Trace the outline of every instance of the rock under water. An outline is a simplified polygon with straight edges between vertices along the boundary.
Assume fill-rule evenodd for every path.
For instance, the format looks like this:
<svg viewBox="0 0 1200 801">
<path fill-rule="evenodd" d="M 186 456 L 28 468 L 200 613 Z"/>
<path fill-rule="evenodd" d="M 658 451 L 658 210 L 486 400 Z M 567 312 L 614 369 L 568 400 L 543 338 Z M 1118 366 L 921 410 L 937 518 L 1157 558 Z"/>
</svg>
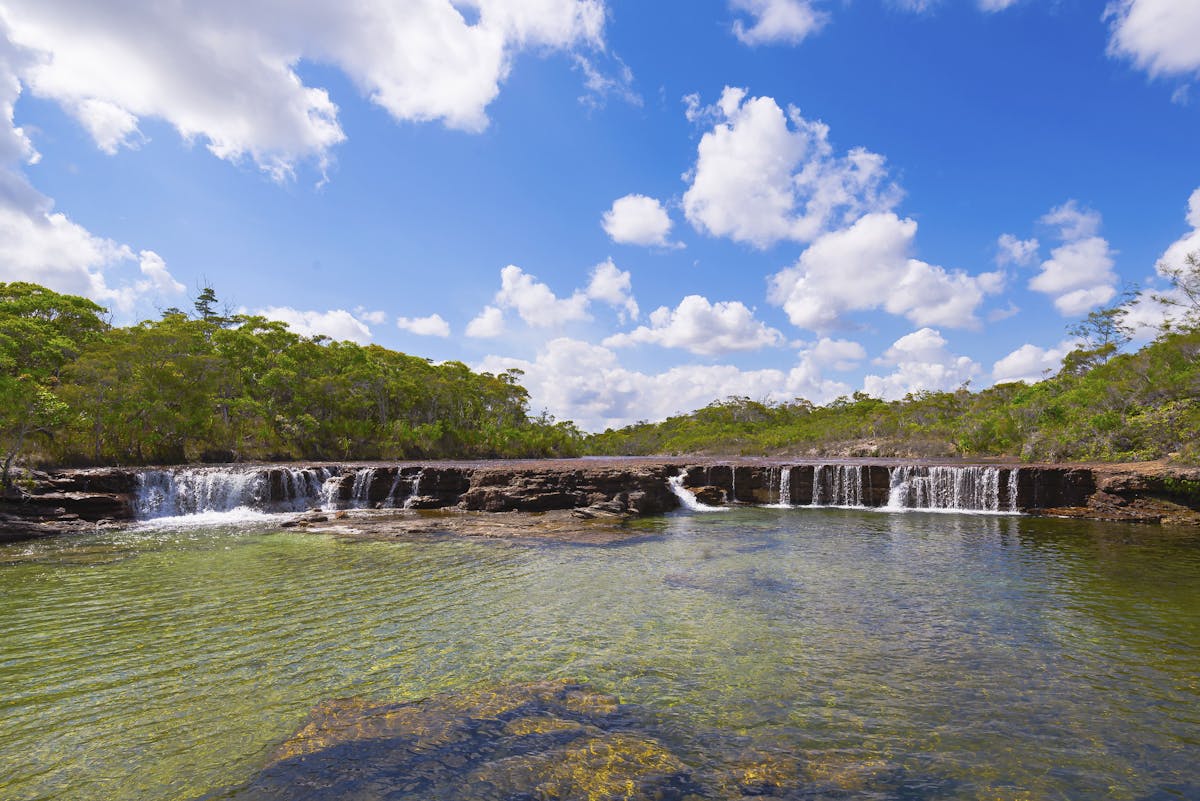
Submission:
<svg viewBox="0 0 1200 801">
<path fill-rule="evenodd" d="M 714 747 L 701 758 L 689 758 L 672 748 L 647 713 L 582 683 L 559 680 L 505 685 L 459 694 L 447 694 L 409 703 L 377 703 L 355 697 L 318 704 L 300 728 L 273 753 L 264 769 L 243 785 L 209 794 L 200 801 L 283 801 L 383 800 L 494 801 L 651 799 L 689 801 L 759 797 L 797 799 L 857 797 L 902 798 L 910 785 L 902 771 L 881 761 L 808 764 L 796 754 L 752 748 L 733 735 L 707 737 Z"/>
</svg>

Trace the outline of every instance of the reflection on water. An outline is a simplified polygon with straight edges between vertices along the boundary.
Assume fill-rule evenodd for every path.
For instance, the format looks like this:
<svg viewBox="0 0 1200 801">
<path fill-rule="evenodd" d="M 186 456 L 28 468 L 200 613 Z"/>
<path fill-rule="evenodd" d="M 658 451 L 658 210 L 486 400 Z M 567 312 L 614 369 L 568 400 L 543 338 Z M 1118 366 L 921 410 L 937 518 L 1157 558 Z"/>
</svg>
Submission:
<svg viewBox="0 0 1200 801">
<path fill-rule="evenodd" d="M 809 797 L 1014 799 L 1107 797 L 1129 799 L 1200 797 L 1200 769 L 1195 761 L 1200 717 L 1200 538 L 1148 528 L 1029 518 L 744 508 L 721 515 L 677 515 L 639 522 L 648 538 L 614 548 L 541 547 L 497 542 L 349 543 L 314 535 L 225 528 L 136 531 L 0 548 L 0 798 L 187 799 L 252 781 L 320 703 L 343 697 L 379 706 L 554 679 L 581 681 L 639 711 L 639 729 L 696 776 L 717 776 L 749 751 L 802 778 Z M 402 788 L 372 784 L 378 798 Z"/>
</svg>

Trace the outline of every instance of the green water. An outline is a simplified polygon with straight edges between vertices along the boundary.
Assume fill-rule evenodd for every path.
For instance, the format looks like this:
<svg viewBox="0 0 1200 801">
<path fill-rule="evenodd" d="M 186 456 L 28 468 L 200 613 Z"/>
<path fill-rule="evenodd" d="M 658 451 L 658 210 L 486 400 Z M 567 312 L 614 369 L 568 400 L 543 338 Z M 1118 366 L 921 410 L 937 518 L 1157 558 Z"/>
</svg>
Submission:
<svg viewBox="0 0 1200 801">
<path fill-rule="evenodd" d="M 582 680 L 654 715 L 671 746 L 692 761 L 706 760 L 714 732 L 801 756 L 814 767 L 886 763 L 910 779 L 897 797 L 987 799 L 1200 799 L 1200 536 L 1151 528 L 1010 517 L 814 510 L 745 509 L 719 514 L 682 514 L 637 523 L 647 536 L 626 546 L 596 547 L 455 540 L 414 543 L 351 543 L 320 535 L 227 529 L 137 531 L 0 548 L 0 799 L 187 799 L 248 780 L 318 701 L 349 696 L 398 701 L 499 682 L 565 677 Z"/>
</svg>

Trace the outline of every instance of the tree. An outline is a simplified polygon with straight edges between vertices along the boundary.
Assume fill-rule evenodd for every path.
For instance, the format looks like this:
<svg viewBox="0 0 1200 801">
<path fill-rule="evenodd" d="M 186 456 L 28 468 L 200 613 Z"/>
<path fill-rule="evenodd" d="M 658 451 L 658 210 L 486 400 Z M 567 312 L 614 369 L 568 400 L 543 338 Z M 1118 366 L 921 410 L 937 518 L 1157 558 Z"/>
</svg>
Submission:
<svg viewBox="0 0 1200 801">
<path fill-rule="evenodd" d="M 1183 317 L 1180 321 L 1185 328 L 1196 328 L 1200 323 L 1200 250 L 1187 255 L 1180 265 L 1169 265 L 1165 262 L 1160 262 L 1157 267 L 1159 274 L 1166 278 L 1175 292 L 1171 293 L 1159 293 L 1152 295 L 1154 300 L 1166 306 L 1181 309 Z"/>
<path fill-rule="evenodd" d="M 16 459 L 24 450 L 32 434 L 50 436 L 66 419 L 68 408 L 56 394 L 62 369 L 75 358 L 84 346 L 109 327 L 102 316 L 106 310 L 86 298 L 59 294 L 30 282 L 0 283 L 0 455 L 4 459 L 0 480 L 0 490 L 7 494 L 13 492 L 12 467 Z"/>
</svg>

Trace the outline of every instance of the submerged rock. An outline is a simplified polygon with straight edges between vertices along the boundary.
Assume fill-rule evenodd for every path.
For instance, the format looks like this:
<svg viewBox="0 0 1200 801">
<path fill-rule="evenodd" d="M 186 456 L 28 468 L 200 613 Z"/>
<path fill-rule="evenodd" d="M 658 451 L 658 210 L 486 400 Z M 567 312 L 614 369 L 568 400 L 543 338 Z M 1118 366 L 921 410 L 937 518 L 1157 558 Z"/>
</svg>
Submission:
<svg viewBox="0 0 1200 801">
<path fill-rule="evenodd" d="M 205 796 L 204 801 L 321 801 L 336 799 L 407 801 L 625 801 L 636 799 L 690 801 L 759 798 L 906 798 L 893 768 L 879 761 L 827 760 L 811 764 L 784 749 L 747 748 L 743 738 L 717 732 L 702 733 L 703 754 L 687 756 L 658 727 L 650 711 L 622 704 L 616 698 L 583 684 L 563 680 L 504 685 L 460 694 L 446 694 L 408 703 L 379 703 L 356 698 L 327 701 L 315 707 L 301 727 L 272 754 L 265 768 L 244 785 Z"/>
</svg>

